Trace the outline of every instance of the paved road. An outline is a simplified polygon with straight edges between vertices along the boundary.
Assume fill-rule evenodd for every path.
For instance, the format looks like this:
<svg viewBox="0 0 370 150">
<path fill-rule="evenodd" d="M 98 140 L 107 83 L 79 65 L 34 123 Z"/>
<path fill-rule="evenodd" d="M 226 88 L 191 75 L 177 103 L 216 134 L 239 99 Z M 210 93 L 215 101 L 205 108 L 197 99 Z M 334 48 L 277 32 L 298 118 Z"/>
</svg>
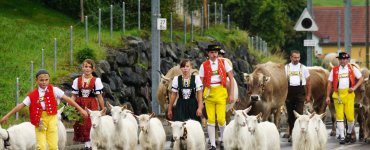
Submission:
<svg viewBox="0 0 370 150">
<path fill-rule="evenodd" d="M 327 150 L 370 150 L 370 144 L 367 144 L 363 142 L 356 142 L 352 144 L 350 144 L 340 145 L 336 138 L 328 136 Z M 284 138 L 280 138 L 280 144 L 281 150 L 291 150 L 292 148 L 291 143 L 288 142 L 288 139 Z M 67 145 L 66 150 L 78 150 L 83 148 L 83 144 L 71 144 L 71 141 L 69 141 Z M 167 134 L 171 134 L 171 130 L 167 123 L 163 120 L 163 125 Z M 282 116 L 281 125 L 282 131 L 283 131 L 287 131 L 283 128 L 286 128 L 286 121 L 284 116 Z M 331 128 L 329 118 L 328 116 L 325 121 L 327 125 L 327 133 L 329 134 Z M 165 145 L 165 150 L 170 150 L 170 141 L 167 141 Z M 73 138 L 73 133 L 72 134 L 67 131 L 68 135 L 68 140 L 70 140 Z M 167 139 L 169 139 L 171 135 L 167 135 Z M 140 145 L 139 145 L 137 149 L 141 150 Z M 70 129 L 69 132 L 73 132 L 73 130 L 74 129 Z M 358 127 L 355 128 L 357 132 L 358 134 Z M 204 131 L 206 131 L 206 128 L 204 128 Z M 283 132 L 280 134 L 282 135 L 284 133 Z M 208 136 L 206 133 L 206 137 Z"/>
<path fill-rule="evenodd" d="M 340 145 L 334 137 L 332 137 L 328 136 L 328 139 L 327 150 L 369 150 L 370 148 L 370 144 L 367 144 L 363 142 L 358 142 L 351 144 Z M 291 144 L 290 144 L 286 138 L 281 138 L 281 140 L 280 144 L 281 150 L 291 150 L 292 148 Z M 67 146 L 66 150 L 78 150 L 82 149 L 83 145 L 81 144 L 77 144 L 79 145 L 75 145 Z M 165 150 L 170 150 L 170 141 L 167 141 L 165 146 Z M 138 150 L 141 150 L 140 145 L 138 145 Z M 328 130 L 328 134 L 330 132 L 329 128 Z M 358 126 L 356 129 L 358 130 Z"/>
</svg>

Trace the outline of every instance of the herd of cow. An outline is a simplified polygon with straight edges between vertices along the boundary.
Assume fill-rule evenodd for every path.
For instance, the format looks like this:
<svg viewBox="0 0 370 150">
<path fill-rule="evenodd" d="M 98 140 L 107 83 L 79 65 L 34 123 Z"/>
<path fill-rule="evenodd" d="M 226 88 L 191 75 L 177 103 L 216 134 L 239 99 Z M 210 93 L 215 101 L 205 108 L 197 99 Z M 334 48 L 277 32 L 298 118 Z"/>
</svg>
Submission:
<svg viewBox="0 0 370 150">
<path fill-rule="evenodd" d="M 247 87 L 247 92 L 246 97 L 238 97 L 238 88 L 233 92 L 237 94 L 235 97 L 240 99 L 239 103 L 246 103 L 246 106 L 253 104 L 253 112 L 257 114 L 262 111 L 262 119 L 272 121 L 272 119 L 279 130 L 280 128 L 280 117 L 283 112 L 288 91 L 288 83 L 284 68 L 284 64 L 280 64 L 271 62 L 256 65 L 254 70 L 251 74 L 243 73 L 244 79 L 244 83 L 238 83 L 243 84 Z M 325 101 L 327 88 L 329 71 L 330 71 L 333 65 L 338 65 L 338 62 L 334 55 L 328 54 L 323 61 L 323 66 L 328 69 L 316 66 L 312 67 L 308 67 L 310 76 L 312 94 L 311 103 L 306 105 L 310 107 L 309 111 L 314 111 L 318 114 L 326 113 L 327 106 L 331 112 L 332 128 L 329 136 L 336 136 L 335 113 L 333 102 L 328 106 Z M 370 119 L 367 118 L 370 116 L 370 85 L 368 79 L 370 72 L 367 68 L 361 68 L 361 72 L 365 79 L 363 83 L 355 92 L 355 121 L 359 123 L 360 130 L 359 131 L 359 140 L 363 140 L 368 143 L 370 143 Z M 157 94 L 158 102 L 160 105 L 162 110 L 167 110 L 173 76 L 182 75 L 179 66 L 175 66 L 168 71 L 166 75 L 161 74 L 161 81 L 158 88 Z M 352 139 L 356 139 L 356 133 L 353 128 Z M 234 103 L 232 104 L 228 104 L 227 111 L 233 107 Z M 190 72 L 197 74 L 199 70 L 194 69 Z"/>
</svg>

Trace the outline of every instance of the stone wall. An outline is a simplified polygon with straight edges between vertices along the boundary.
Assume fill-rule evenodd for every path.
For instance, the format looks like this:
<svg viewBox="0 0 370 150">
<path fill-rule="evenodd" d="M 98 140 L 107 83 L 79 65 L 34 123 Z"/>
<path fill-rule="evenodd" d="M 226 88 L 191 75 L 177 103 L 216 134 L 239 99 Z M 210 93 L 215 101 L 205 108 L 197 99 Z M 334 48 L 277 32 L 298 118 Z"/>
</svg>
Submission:
<svg viewBox="0 0 370 150">
<path fill-rule="evenodd" d="M 147 113 L 151 111 L 151 61 L 150 63 L 151 56 L 150 41 L 134 37 L 128 37 L 122 40 L 125 44 L 127 46 L 123 48 L 111 48 L 107 50 L 107 56 L 105 60 L 97 61 L 97 69 L 95 72 L 97 76 L 101 77 L 104 87 L 104 99 L 114 105 L 125 104 L 131 105 L 135 114 Z M 181 58 L 188 58 L 193 60 L 194 68 L 198 69 L 202 62 L 208 58 L 204 50 L 209 43 L 199 42 L 195 42 L 193 47 L 184 47 L 183 45 L 175 43 L 161 43 L 161 48 L 160 53 L 161 59 L 161 72 L 165 74 L 169 69 L 178 64 L 181 60 Z M 242 72 L 251 73 L 253 70 L 252 66 L 258 63 L 253 56 L 251 56 L 245 46 L 236 46 L 232 49 L 226 49 L 226 57 L 232 61 L 234 69 L 234 76 L 239 86 L 239 96 L 242 100 L 242 104 L 245 96 L 245 87 L 242 79 Z M 70 90 L 72 80 L 82 73 L 75 73 L 69 77 L 71 81 L 63 84 L 65 89 Z"/>
</svg>

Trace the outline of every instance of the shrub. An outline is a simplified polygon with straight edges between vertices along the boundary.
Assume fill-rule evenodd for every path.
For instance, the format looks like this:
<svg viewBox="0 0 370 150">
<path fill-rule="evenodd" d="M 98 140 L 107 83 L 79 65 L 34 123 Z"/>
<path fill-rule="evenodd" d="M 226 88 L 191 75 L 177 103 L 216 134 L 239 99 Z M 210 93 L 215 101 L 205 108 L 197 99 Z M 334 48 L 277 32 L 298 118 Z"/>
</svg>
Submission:
<svg viewBox="0 0 370 150">
<path fill-rule="evenodd" d="M 94 50 L 90 48 L 86 48 L 82 49 L 78 51 L 76 56 L 79 63 L 82 63 L 85 59 L 89 59 L 96 60 L 96 54 Z"/>
<path fill-rule="evenodd" d="M 76 108 L 73 107 L 68 105 L 68 106 L 65 107 L 63 112 L 67 118 L 67 120 L 72 121 L 78 122 L 82 123 L 83 122 L 83 118 L 76 109 Z"/>
</svg>

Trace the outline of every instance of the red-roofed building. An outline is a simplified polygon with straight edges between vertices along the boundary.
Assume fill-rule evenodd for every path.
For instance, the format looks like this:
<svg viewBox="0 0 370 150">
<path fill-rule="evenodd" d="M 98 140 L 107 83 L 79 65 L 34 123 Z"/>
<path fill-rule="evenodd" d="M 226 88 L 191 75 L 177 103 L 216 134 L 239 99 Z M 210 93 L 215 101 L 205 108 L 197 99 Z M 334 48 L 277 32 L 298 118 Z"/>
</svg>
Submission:
<svg viewBox="0 0 370 150">
<path fill-rule="evenodd" d="M 338 11 L 340 18 L 340 37 L 341 51 L 345 51 L 344 46 L 344 7 L 314 7 L 313 10 L 314 19 L 319 29 L 318 31 L 314 32 L 314 38 L 317 38 L 319 41 L 319 47 L 315 47 L 315 52 L 325 54 L 338 51 L 338 45 L 337 47 L 338 39 Z M 366 34 L 365 35 L 366 27 L 365 29 L 366 17 L 366 6 L 352 6 L 352 34 L 351 43 L 352 41 L 351 59 L 355 61 L 364 66 L 366 50 L 365 44 L 366 40 L 365 38 Z"/>
</svg>

